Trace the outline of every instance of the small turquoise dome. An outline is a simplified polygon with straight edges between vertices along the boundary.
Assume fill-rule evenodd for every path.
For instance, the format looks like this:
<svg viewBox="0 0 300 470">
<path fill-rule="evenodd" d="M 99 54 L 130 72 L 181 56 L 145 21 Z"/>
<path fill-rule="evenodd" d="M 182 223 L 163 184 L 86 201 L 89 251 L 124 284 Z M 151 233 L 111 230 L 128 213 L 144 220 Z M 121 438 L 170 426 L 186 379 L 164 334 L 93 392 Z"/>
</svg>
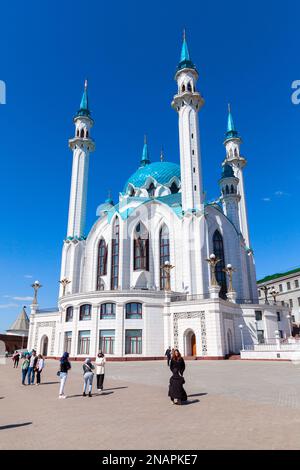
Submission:
<svg viewBox="0 0 300 470">
<path fill-rule="evenodd" d="M 163 162 L 158 162 L 150 163 L 146 165 L 139 168 L 127 181 L 124 188 L 124 192 L 126 192 L 129 183 L 136 187 L 141 188 L 146 182 L 149 177 L 152 177 L 156 182 L 160 184 L 165 185 L 169 183 L 174 176 L 180 179 L 180 166 L 176 163 L 161 161 Z"/>
</svg>

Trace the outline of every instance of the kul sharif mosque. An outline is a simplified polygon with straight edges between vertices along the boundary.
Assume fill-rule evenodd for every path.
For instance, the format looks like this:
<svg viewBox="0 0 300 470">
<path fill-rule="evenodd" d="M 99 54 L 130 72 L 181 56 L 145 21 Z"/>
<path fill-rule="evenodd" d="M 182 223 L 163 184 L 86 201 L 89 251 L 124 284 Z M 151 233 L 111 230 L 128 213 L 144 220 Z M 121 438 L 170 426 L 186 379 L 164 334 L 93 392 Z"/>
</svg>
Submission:
<svg viewBox="0 0 300 470">
<path fill-rule="evenodd" d="M 242 344 L 251 345 L 257 341 L 259 331 L 263 331 L 265 338 L 274 338 L 277 329 L 284 334 L 289 328 L 286 307 L 258 304 L 255 265 L 249 234 L 244 176 L 247 160 L 241 154 L 241 139 L 235 127 L 230 109 L 224 143 L 225 155 L 219 181 L 220 203 L 204 203 L 198 114 L 204 103 L 197 83 L 199 75 L 189 53 L 185 36 L 174 80 L 177 85 L 171 106 L 178 115 L 179 143 L 179 164 L 163 161 L 151 161 L 146 140 L 138 168 L 127 180 L 116 203 L 110 197 L 97 208 L 97 218 L 89 233 L 85 237 L 85 222 L 90 154 L 96 149 L 91 133 L 94 123 L 89 108 L 86 82 L 79 110 L 74 118 L 74 137 L 68 141 L 73 157 L 67 233 L 62 250 L 60 285 L 57 307 L 52 309 L 40 309 L 36 297 L 31 307 L 28 349 L 33 348 L 47 356 L 57 357 L 68 351 L 71 357 L 94 357 L 101 349 L 110 359 L 160 358 L 169 346 L 178 348 L 184 356 L 195 356 L 201 359 L 224 358 L 241 350 Z M 278 311 L 281 319 L 278 324 Z"/>
</svg>

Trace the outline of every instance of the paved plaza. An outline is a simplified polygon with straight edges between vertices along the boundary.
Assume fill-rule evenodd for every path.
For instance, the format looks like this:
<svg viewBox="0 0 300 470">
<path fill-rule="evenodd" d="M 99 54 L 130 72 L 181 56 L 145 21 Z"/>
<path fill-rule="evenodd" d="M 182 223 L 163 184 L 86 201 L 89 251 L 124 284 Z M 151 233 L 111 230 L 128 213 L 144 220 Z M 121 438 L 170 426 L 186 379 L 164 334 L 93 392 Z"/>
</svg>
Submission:
<svg viewBox="0 0 300 470">
<path fill-rule="evenodd" d="M 92 398 L 82 397 L 82 363 L 73 361 L 66 388 L 67 400 L 58 400 L 59 381 L 56 375 L 58 361 L 47 360 L 42 379 L 44 383 L 40 386 L 21 386 L 21 369 L 13 369 L 12 362 L 9 358 L 4 365 L 0 365 L 0 449 L 204 449 L 300 449 L 300 365 L 287 362 L 215 361 L 187 361 L 185 374 L 188 403 L 182 406 L 172 406 L 167 395 L 168 382 L 170 374 L 165 362 L 161 361 L 129 362 L 107 362 L 104 390 L 102 394 L 95 393 Z"/>
</svg>

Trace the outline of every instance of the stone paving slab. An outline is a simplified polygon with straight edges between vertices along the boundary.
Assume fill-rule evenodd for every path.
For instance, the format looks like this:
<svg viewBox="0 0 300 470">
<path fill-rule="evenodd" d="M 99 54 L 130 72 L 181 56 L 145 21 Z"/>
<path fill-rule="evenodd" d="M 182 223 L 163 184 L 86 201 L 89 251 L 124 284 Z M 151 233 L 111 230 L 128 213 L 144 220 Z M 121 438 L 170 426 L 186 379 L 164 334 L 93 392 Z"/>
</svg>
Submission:
<svg viewBox="0 0 300 470">
<path fill-rule="evenodd" d="M 120 363 L 107 363 L 105 389 L 102 395 L 96 392 L 92 398 L 82 397 L 82 363 L 73 363 L 66 387 L 67 400 L 58 400 L 57 361 L 48 360 L 43 375 L 44 384 L 40 386 L 21 386 L 21 371 L 13 369 L 9 360 L 5 366 L 0 366 L 0 449 L 177 449 L 300 449 L 300 422 L 299 409 L 300 379 L 299 369 L 290 363 L 275 363 L 232 361 L 188 361 L 185 376 L 189 403 L 182 406 L 172 406 L 166 392 L 170 373 L 163 361 Z"/>
</svg>

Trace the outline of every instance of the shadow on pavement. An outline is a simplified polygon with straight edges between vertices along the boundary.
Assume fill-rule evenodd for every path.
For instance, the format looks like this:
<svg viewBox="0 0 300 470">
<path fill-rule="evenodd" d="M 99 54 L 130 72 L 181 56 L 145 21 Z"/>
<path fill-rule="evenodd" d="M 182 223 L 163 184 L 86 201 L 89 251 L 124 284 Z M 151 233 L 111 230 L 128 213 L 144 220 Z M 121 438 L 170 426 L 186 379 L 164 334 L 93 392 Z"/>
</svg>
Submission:
<svg viewBox="0 0 300 470">
<path fill-rule="evenodd" d="M 110 391 L 112 392 L 92 393 L 92 397 L 99 396 L 109 395 L 115 392 Z M 85 397 L 81 394 L 76 394 L 74 395 L 69 395 L 68 394 L 67 399 L 72 398 L 82 397 L 84 398 L 89 398 L 88 395 Z"/>
<path fill-rule="evenodd" d="M 199 393 L 195 394 L 191 394 L 187 396 L 189 397 L 192 397 L 203 396 L 207 395 L 207 393 Z"/>
<path fill-rule="evenodd" d="M 53 381 L 51 382 L 43 382 L 39 385 L 44 385 L 57 384 L 61 382 L 57 381 Z"/>
<path fill-rule="evenodd" d="M 128 388 L 128 386 L 120 386 L 122 387 L 109 388 L 103 389 L 106 391 L 111 390 L 115 390 Z"/>
<path fill-rule="evenodd" d="M 12 424 L 8 425 L 0 426 L 0 430 L 3 430 L 13 428 L 25 426 L 30 425 L 33 423 L 31 422 L 27 422 L 23 423 L 17 424 Z"/>
<path fill-rule="evenodd" d="M 182 402 L 183 407 L 184 406 L 192 404 L 198 403 L 201 401 L 197 399 L 194 400 L 189 400 L 185 402 Z"/>
</svg>

